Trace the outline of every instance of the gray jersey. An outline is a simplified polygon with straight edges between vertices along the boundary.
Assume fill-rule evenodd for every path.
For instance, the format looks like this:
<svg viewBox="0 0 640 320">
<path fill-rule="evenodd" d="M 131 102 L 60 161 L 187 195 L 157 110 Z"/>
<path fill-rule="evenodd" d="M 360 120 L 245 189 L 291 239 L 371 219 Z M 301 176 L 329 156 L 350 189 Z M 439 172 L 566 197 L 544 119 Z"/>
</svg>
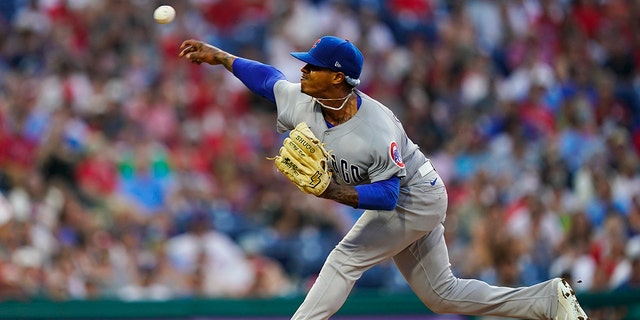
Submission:
<svg viewBox="0 0 640 320">
<path fill-rule="evenodd" d="M 283 80 L 276 83 L 274 90 L 278 111 L 277 129 L 280 133 L 293 129 L 299 122 L 306 122 L 317 137 L 325 143 L 332 156 L 332 165 L 335 181 L 340 184 L 355 185 L 385 180 L 395 175 L 401 178 L 401 187 L 407 187 L 410 183 L 417 182 L 413 177 L 422 177 L 415 174 L 427 160 L 416 145 L 407 136 L 399 120 L 388 108 L 360 91 L 355 92 L 361 99 L 361 105 L 354 117 L 339 126 L 329 127 L 323 116 L 321 106 L 313 101 L 311 97 L 301 92 L 301 87 L 299 83 L 291 83 Z"/>
<path fill-rule="evenodd" d="M 333 155 L 332 163 L 336 183 L 353 185 L 384 180 L 395 175 L 402 178 L 400 192 L 396 208 L 390 211 L 366 210 L 328 257 L 316 281 L 291 320 L 327 319 L 335 313 L 346 299 L 355 281 L 370 267 L 391 258 L 412 288 L 425 304 L 437 312 L 503 316 L 522 318 L 549 319 L 558 309 L 560 297 L 557 293 L 559 278 L 525 288 L 514 288 L 491 286 L 484 282 L 472 279 L 457 279 L 451 272 L 442 223 L 446 215 L 448 200 L 445 186 L 429 161 L 406 135 L 402 126 L 393 113 L 380 103 L 357 90 L 362 103 L 355 116 L 339 126 L 329 128 L 322 114 L 322 106 L 300 91 L 301 85 L 282 80 L 276 83 L 274 90 L 278 111 L 277 129 L 281 132 L 293 129 L 299 122 L 306 122 L 316 136 L 324 142 Z"/>
</svg>

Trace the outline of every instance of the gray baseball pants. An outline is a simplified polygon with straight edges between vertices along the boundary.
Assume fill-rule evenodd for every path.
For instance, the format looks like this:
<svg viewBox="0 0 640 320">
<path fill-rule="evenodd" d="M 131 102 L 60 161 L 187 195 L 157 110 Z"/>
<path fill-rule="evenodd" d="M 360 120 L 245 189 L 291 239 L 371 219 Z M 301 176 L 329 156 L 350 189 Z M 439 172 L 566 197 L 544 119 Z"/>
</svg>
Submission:
<svg viewBox="0 0 640 320">
<path fill-rule="evenodd" d="M 414 292 L 429 309 L 436 313 L 451 314 L 496 316 L 527 319 L 550 319 L 556 314 L 558 306 L 556 280 L 549 280 L 529 287 L 513 288 L 492 286 L 478 280 L 456 278 L 452 273 L 444 237 L 444 219 L 447 206 L 447 194 L 444 185 L 440 184 L 433 187 L 426 183 L 404 195 L 401 190 L 399 203 L 411 203 L 411 208 L 398 207 L 393 211 L 366 210 L 352 228 L 329 255 L 315 283 L 291 319 L 328 319 L 344 304 L 355 283 L 366 270 L 391 257 Z M 438 175 L 435 171 L 430 173 L 430 182 Z"/>
</svg>

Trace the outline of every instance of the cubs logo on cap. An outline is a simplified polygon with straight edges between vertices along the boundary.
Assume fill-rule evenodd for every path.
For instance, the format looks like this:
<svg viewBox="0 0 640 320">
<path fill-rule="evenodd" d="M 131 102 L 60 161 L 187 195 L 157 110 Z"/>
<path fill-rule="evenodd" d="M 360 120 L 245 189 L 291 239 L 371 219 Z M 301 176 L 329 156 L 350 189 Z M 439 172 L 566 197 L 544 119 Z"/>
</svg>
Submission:
<svg viewBox="0 0 640 320">
<path fill-rule="evenodd" d="M 348 40 L 339 38 L 334 36 L 325 36 L 315 41 L 308 52 L 291 52 L 292 56 L 302 61 L 315 66 L 326 68 L 343 73 L 353 81 L 359 82 L 359 78 L 361 74 L 364 60 L 363 56 L 359 49 L 352 43 Z"/>
</svg>

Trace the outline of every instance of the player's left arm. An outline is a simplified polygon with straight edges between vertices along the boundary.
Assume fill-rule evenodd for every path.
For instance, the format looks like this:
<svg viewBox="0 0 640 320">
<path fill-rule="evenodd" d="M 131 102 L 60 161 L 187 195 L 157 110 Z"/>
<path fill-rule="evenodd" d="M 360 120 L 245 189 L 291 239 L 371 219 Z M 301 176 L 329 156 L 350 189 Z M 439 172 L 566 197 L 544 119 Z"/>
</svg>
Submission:
<svg viewBox="0 0 640 320">
<path fill-rule="evenodd" d="M 324 192 L 320 197 L 333 200 L 356 208 L 378 210 L 392 210 L 396 207 L 399 194 L 400 184 L 400 180 L 397 176 L 393 176 L 389 179 L 356 186 L 340 185 L 332 181 Z"/>
</svg>

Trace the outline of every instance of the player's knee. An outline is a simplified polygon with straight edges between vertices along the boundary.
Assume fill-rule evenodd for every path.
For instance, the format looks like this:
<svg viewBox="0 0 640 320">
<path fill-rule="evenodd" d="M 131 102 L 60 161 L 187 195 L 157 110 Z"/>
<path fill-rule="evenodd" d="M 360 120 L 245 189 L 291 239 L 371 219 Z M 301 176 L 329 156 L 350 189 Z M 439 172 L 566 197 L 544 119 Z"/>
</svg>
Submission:
<svg viewBox="0 0 640 320">
<path fill-rule="evenodd" d="M 448 281 L 441 281 L 439 286 L 434 287 L 428 292 L 426 296 L 421 297 L 421 299 L 426 306 L 432 311 L 439 314 L 445 314 L 454 313 L 458 305 L 450 298 L 452 291 L 455 286 L 456 279 L 452 277 L 447 278 Z M 454 280 L 454 283 L 450 282 Z"/>
<path fill-rule="evenodd" d="M 429 303 L 425 303 L 428 309 L 435 313 L 440 314 L 447 314 L 454 313 L 455 307 L 452 303 L 451 303 L 446 300 L 440 299 L 437 301 L 433 301 Z"/>
<path fill-rule="evenodd" d="M 326 260 L 325 264 L 325 268 L 330 268 L 343 277 L 354 281 L 360 278 L 362 274 L 366 269 L 361 262 L 354 259 L 352 254 L 347 250 L 343 247 L 337 246 L 329 255 Z"/>
</svg>

